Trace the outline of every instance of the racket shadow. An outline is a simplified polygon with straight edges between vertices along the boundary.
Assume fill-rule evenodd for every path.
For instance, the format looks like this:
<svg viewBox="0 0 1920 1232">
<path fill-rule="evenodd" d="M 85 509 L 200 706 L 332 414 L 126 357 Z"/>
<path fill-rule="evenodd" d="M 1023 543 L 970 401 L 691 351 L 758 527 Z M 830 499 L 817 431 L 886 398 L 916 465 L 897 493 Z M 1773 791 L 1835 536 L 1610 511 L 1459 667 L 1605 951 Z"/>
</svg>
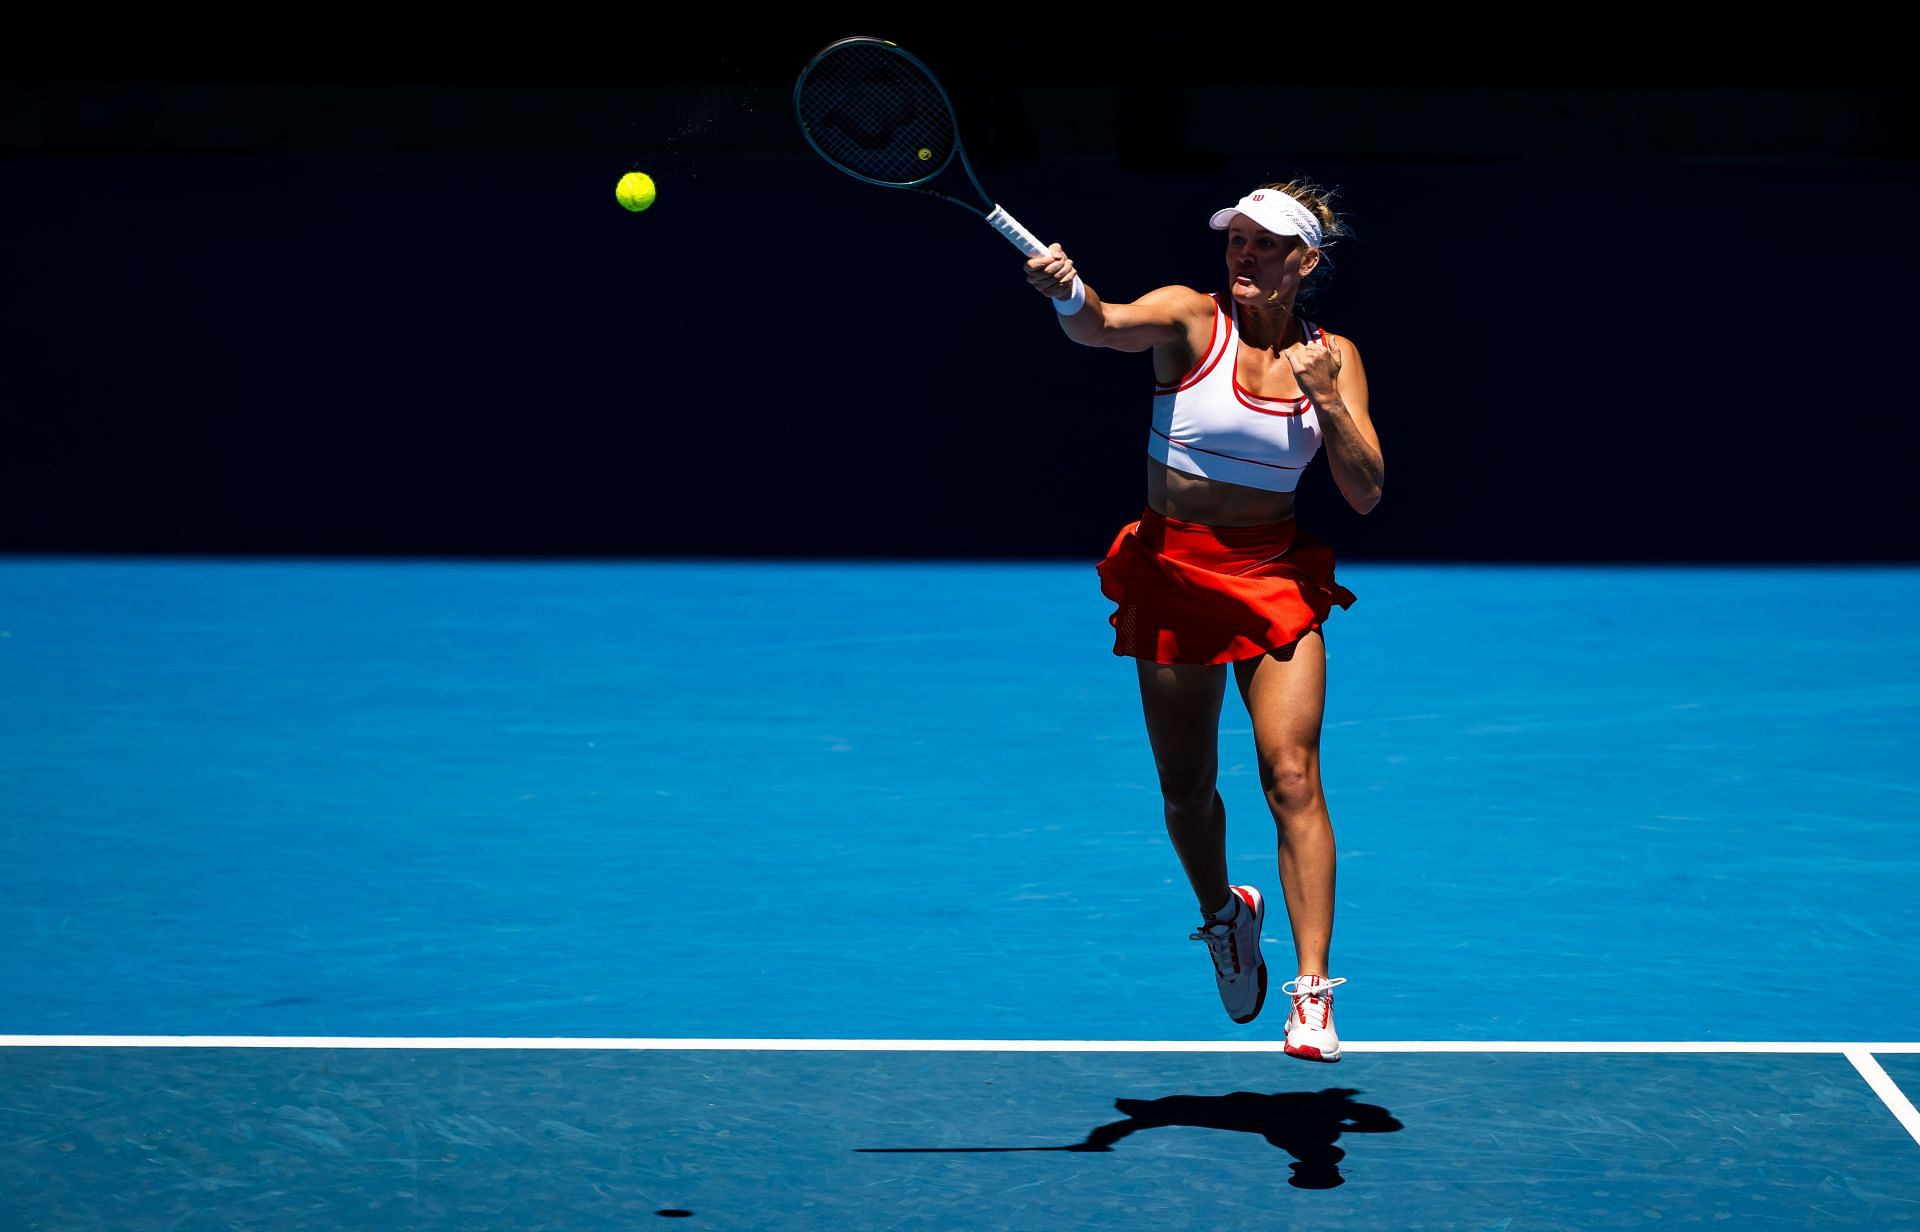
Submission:
<svg viewBox="0 0 1920 1232">
<path fill-rule="evenodd" d="M 1346 1153 L 1335 1144 L 1343 1133 L 1381 1133 L 1398 1131 L 1404 1127 L 1386 1108 L 1354 1101 L 1359 1089 L 1332 1088 L 1321 1091 L 1266 1094 L 1242 1091 L 1218 1096 L 1178 1095 L 1149 1100 L 1119 1098 L 1114 1105 L 1126 1118 L 1094 1128 L 1082 1142 L 1043 1146 L 998 1146 L 859 1148 L 857 1153 L 1015 1153 L 1038 1152 L 1101 1153 L 1112 1151 L 1116 1143 L 1142 1130 L 1178 1126 L 1254 1134 L 1294 1157 L 1289 1183 L 1297 1188 L 1326 1189 L 1345 1183 L 1337 1165 Z"/>
</svg>

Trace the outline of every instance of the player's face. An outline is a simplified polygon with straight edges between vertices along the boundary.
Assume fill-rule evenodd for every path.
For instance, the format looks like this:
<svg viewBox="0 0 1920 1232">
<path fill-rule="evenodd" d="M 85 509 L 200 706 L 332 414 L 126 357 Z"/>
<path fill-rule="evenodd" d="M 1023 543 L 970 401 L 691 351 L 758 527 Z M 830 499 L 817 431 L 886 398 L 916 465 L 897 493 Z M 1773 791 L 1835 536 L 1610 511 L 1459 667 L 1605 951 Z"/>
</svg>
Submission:
<svg viewBox="0 0 1920 1232">
<path fill-rule="evenodd" d="M 1232 293 L 1238 302 L 1255 307 L 1292 301 L 1301 281 L 1318 261 L 1318 250 L 1307 247 L 1298 236 L 1278 235 L 1240 216 L 1231 223 L 1227 232 L 1226 260 Z"/>
</svg>

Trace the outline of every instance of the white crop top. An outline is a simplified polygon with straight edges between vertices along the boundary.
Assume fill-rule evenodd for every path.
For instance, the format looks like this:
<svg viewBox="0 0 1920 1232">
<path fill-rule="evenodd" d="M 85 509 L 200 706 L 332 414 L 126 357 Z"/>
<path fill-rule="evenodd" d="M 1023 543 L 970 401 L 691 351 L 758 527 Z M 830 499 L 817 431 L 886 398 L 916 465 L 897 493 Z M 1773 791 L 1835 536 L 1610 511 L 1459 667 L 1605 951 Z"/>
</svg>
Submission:
<svg viewBox="0 0 1920 1232">
<path fill-rule="evenodd" d="M 1251 395 L 1239 385 L 1236 376 L 1238 348 L 1237 310 L 1229 315 L 1216 295 L 1213 331 L 1207 353 L 1175 385 L 1156 385 L 1148 450 L 1150 456 L 1176 470 L 1211 479 L 1278 492 L 1294 492 L 1303 471 L 1321 447 L 1322 435 L 1315 408 L 1306 396 L 1291 401 Z M 1308 340 L 1325 344 L 1325 332 L 1304 319 L 1300 322 Z"/>
</svg>

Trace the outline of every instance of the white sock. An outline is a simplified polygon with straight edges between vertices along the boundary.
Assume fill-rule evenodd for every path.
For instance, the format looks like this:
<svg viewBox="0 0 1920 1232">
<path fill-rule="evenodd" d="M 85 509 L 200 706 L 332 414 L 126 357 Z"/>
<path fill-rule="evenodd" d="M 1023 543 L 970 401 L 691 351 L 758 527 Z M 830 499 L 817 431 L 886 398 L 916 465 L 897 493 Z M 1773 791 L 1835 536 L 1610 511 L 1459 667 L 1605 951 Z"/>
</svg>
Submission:
<svg viewBox="0 0 1920 1232">
<path fill-rule="evenodd" d="M 1218 913 L 1206 914 L 1206 918 L 1209 922 L 1230 923 L 1237 917 L 1240 907 L 1240 899 L 1238 895 L 1230 892 L 1227 904 Z"/>
</svg>

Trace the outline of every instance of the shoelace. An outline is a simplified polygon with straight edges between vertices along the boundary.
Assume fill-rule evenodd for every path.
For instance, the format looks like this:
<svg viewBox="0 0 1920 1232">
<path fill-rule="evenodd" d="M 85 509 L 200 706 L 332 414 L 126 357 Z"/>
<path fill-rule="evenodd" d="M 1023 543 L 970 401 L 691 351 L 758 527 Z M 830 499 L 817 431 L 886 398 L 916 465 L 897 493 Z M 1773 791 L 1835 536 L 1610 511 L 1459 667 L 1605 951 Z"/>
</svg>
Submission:
<svg viewBox="0 0 1920 1232">
<path fill-rule="evenodd" d="M 1282 992 L 1293 998 L 1295 1010 L 1300 1016 L 1302 1022 L 1308 1022 L 1307 1011 L 1309 1007 L 1318 1008 L 1320 1021 L 1317 1025 L 1321 1028 L 1326 1028 L 1332 1000 L 1331 989 L 1347 982 L 1344 977 L 1328 980 L 1318 977 L 1308 976 L 1289 981 L 1282 986 Z M 1302 979 L 1315 980 L 1313 984 L 1302 987 Z"/>
<path fill-rule="evenodd" d="M 1216 922 L 1205 926 L 1190 934 L 1190 940 L 1198 940 L 1206 942 L 1218 974 L 1222 977 L 1239 976 L 1241 969 L 1233 923 Z"/>
</svg>

